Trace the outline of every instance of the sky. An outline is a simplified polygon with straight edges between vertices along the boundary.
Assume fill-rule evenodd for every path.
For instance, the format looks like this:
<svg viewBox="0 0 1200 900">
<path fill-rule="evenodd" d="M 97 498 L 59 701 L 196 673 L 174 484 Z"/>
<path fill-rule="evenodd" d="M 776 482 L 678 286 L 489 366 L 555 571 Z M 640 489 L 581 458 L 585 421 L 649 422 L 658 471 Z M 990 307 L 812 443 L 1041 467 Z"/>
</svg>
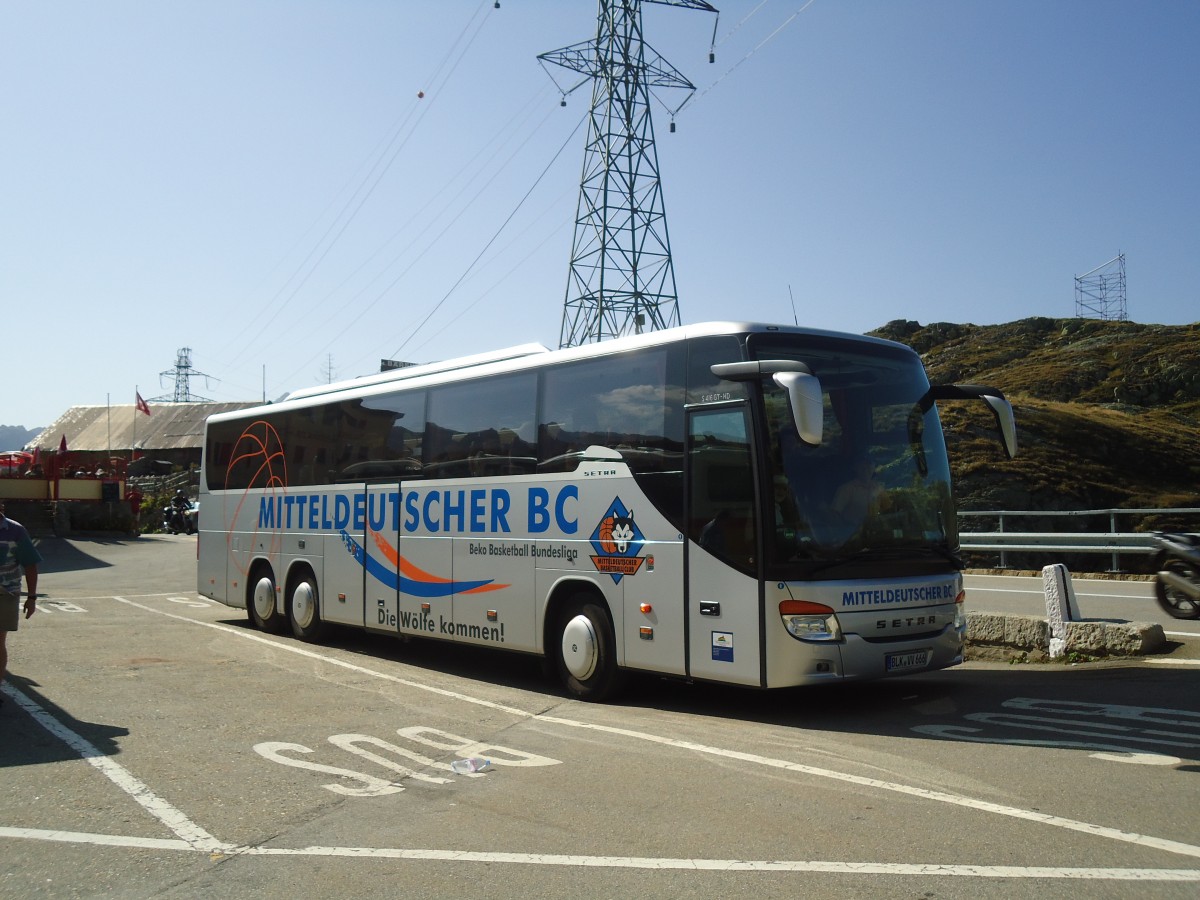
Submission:
<svg viewBox="0 0 1200 900">
<path fill-rule="evenodd" d="M 558 346 L 582 164 L 590 85 L 562 97 L 578 78 L 539 66 L 536 55 L 595 37 L 597 0 L 367 0 L 57 0 L 0 0 L 0 291 L 10 385 L 0 406 L 0 424 L 45 427 L 71 407 L 174 396 L 176 361 L 188 348 L 190 395 L 218 401 L 272 400 L 293 389 L 374 373 L 383 358 L 425 362 L 534 342 Z M 719 13 L 645 4 L 645 40 L 697 87 L 669 130 L 669 112 L 684 96 L 666 89 L 654 104 L 656 145 L 682 321 L 766 321 L 861 333 L 896 319 L 984 324 L 1076 314 L 1075 278 L 1125 253 L 1128 318 L 1139 323 L 1184 324 L 1200 320 L 1200 4 L 1188 0 L 724 0 Z"/>
</svg>

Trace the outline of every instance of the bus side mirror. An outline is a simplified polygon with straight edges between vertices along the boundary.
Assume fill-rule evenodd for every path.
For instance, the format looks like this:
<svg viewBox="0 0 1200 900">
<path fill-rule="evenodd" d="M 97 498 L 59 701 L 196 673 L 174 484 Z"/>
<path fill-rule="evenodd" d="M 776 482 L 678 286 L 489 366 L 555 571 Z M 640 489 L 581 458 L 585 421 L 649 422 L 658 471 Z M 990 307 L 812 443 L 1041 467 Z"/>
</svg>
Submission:
<svg viewBox="0 0 1200 900">
<path fill-rule="evenodd" d="M 713 374 L 722 379 L 733 381 L 748 381 L 768 376 L 787 393 L 794 423 L 801 440 L 812 446 L 818 446 L 822 443 L 824 414 L 821 383 L 805 363 L 794 360 L 754 360 L 739 362 L 714 364 L 709 368 Z"/>
<path fill-rule="evenodd" d="M 787 392 L 789 403 L 798 434 L 802 441 L 812 446 L 818 446 L 822 443 L 824 414 L 821 383 L 815 375 L 799 372 L 777 372 L 772 376 L 775 383 Z"/>
<path fill-rule="evenodd" d="M 1001 440 L 1006 453 L 1010 460 L 1017 455 L 1017 441 L 1015 419 L 1011 404 L 998 390 L 995 394 L 984 393 L 979 396 L 991 408 L 1001 434 Z"/>
<path fill-rule="evenodd" d="M 999 389 L 981 385 L 962 384 L 960 385 L 932 385 L 920 404 L 923 410 L 928 409 L 936 400 L 981 399 L 990 407 L 1000 432 L 1001 443 L 1009 459 L 1015 458 L 1017 451 L 1017 441 L 1015 419 L 1011 405 Z"/>
</svg>

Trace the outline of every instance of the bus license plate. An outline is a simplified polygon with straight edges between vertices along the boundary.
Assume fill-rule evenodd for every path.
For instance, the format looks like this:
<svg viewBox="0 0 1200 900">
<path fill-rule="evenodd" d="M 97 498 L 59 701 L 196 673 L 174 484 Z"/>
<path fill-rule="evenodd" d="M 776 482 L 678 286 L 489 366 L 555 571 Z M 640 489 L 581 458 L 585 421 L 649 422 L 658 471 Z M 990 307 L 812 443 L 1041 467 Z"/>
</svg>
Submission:
<svg viewBox="0 0 1200 900">
<path fill-rule="evenodd" d="M 916 669 L 921 669 L 927 667 L 929 660 L 929 650 L 924 649 L 902 653 L 887 654 L 885 658 L 886 672 L 895 672 Z"/>
</svg>

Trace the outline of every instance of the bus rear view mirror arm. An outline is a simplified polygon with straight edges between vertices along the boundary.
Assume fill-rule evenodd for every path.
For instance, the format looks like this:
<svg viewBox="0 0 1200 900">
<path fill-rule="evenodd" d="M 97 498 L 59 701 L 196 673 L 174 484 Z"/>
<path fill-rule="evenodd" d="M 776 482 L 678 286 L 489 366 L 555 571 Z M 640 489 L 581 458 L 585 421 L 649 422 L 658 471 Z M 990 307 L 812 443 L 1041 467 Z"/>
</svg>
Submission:
<svg viewBox="0 0 1200 900">
<path fill-rule="evenodd" d="M 776 385 L 786 391 L 794 423 L 801 440 L 812 446 L 819 446 L 822 442 L 824 414 L 821 383 L 805 363 L 793 360 L 757 360 L 744 362 L 717 364 L 711 366 L 712 373 L 722 379 L 732 381 L 748 381 L 763 377 L 770 376 Z"/>
<path fill-rule="evenodd" d="M 988 405 L 994 416 L 1000 432 L 1001 442 L 1008 458 L 1013 459 L 1017 452 L 1017 441 L 1015 419 L 1011 405 L 1000 390 L 988 386 L 968 384 L 932 385 L 920 403 L 922 411 L 926 411 L 938 400 L 961 400 L 980 399 Z"/>
</svg>

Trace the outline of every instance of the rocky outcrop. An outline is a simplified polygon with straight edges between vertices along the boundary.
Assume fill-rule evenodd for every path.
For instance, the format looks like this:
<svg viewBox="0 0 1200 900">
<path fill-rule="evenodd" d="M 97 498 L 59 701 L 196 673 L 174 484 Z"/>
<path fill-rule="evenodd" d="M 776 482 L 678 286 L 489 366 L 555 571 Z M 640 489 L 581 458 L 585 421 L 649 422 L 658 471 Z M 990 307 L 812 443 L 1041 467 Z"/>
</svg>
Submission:
<svg viewBox="0 0 1200 900">
<path fill-rule="evenodd" d="M 1017 509 L 1050 510 L 1119 507 L 1200 507 L 1200 324 L 1169 326 L 1095 320 L 1035 317 L 998 325 L 933 323 L 925 326 L 907 319 L 890 322 L 871 334 L 907 344 L 920 353 L 932 381 L 988 383 L 1004 391 L 1016 409 L 1020 450 L 1017 460 L 1004 460 L 992 435 L 992 422 L 986 411 L 967 404 L 941 404 L 959 506 L 963 509 Z"/>
</svg>

